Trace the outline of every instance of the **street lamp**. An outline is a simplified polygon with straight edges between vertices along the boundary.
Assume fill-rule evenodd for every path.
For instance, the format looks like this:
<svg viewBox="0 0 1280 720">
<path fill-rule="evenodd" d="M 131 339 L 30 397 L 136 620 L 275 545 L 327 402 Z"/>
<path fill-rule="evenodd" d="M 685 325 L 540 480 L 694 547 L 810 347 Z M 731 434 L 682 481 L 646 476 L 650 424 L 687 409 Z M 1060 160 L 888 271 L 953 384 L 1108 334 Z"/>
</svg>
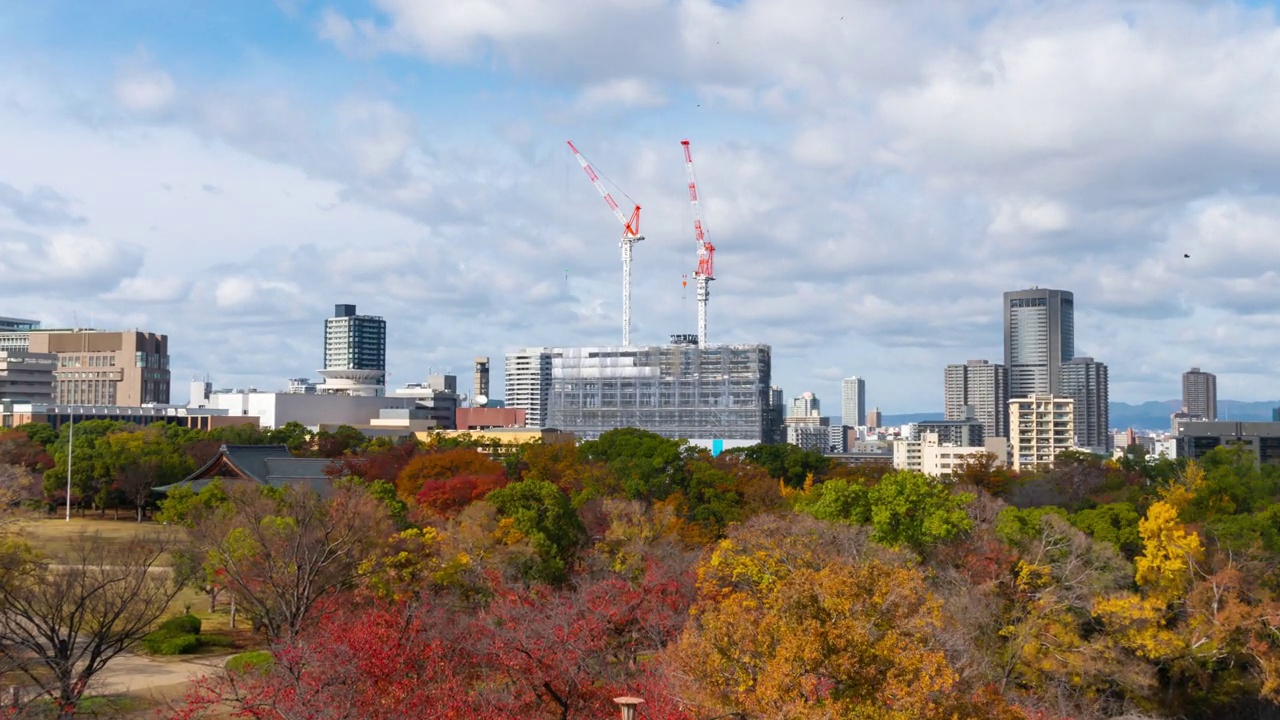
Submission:
<svg viewBox="0 0 1280 720">
<path fill-rule="evenodd" d="M 72 464 L 74 432 L 74 406 L 69 405 L 69 433 L 68 446 L 67 469 L 66 504 L 66 521 L 71 522 L 71 503 L 72 481 Z"/>
</svg>

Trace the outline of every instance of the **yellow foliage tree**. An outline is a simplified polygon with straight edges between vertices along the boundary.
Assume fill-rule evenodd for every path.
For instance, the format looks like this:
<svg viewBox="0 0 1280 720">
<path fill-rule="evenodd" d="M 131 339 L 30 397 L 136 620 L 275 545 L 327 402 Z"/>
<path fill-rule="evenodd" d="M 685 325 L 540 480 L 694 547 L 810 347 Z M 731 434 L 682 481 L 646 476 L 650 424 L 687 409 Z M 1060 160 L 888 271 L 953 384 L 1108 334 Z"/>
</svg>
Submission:
<svg viewBox="0 0 1280 720">
<path fill-rule="evenodd" d="M 1143 543 L 1143 552 L 1135 560 L 1135 580 L 1150 596 L 1167 603 L 1184 595 L 1192 578 L 1192 567 L 1203 559 L 1204 552 L 1200 537 L 1179 522 L 1177 507 L 1163 500 L 1152 504 L 1143 520 L 1139 524 L 1139 530 Z"/>
<path fill-rule="evenodd" d="M 1205 473 L 1203 467 L 1194 461 L 1189 461 L 1183 473 L 1162 490 L 1160 494 L 1163 501 L 1172 506 L 1179 512 L 1185 509 L 1203 487 L 1205 480 Z"/>
</svg>

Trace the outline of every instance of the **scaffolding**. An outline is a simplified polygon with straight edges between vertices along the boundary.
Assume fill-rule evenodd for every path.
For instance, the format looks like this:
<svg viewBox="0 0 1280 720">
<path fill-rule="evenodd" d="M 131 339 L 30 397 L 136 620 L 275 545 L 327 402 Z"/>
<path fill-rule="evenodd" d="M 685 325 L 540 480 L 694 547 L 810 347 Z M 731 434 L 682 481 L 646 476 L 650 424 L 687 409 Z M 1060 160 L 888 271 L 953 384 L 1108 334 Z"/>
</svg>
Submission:
<svg viewBox="0 0 1280 720">
<path fill-rule="evenodd" d="M 575 434 L 579 439 L 594 439 L 610 429 L 629 427 L 641 428 L 667 437 L 695 440 L 713 439 L 768 442 L 771 425 L 770 405 L 771 351 L 769 345 L 672 345 L 641 347 L 598 347 L 557 349 L 552 361 L 548 426 Z"/>
</svg>

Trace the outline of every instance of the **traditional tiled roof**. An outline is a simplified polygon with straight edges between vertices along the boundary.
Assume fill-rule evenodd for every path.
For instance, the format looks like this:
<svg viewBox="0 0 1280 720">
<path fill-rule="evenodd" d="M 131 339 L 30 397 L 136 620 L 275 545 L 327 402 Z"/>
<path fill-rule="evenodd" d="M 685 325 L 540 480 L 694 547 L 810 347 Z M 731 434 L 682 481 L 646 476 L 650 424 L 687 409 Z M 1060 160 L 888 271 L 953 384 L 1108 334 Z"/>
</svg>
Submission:
<svg viewBox="0 0 1280 720">
<path fill-rule="evenodd" d="M 326 494 L 331 488 L 331 481 L 325 471 L 333 461 L 322 458 L 296 458 L 284 445 L 223 445 L 212 459 L 191 475 L 178 483 L 156 488 L 157 492 L 166 492 L 174 486 L 184 485 L 198 491 L 217 478 L 237 478 L 275 487 L 292 486 L 305 487 Z"/>
</svg>

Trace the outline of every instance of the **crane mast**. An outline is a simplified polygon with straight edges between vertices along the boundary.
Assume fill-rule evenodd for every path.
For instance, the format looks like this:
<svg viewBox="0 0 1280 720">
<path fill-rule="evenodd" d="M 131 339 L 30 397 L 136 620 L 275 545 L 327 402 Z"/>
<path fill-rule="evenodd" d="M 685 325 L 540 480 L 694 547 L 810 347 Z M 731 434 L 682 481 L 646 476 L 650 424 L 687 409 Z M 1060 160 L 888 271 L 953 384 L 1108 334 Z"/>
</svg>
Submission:
<svg viewBox="0 0 1280 720">
<path fill-rule="evenodd" d="M 620 243 L 623 268 L 623 347 L 630 347 L 631 264 L 632 254 L 632 245 L 645 239 L 639 232 L 641 207 L 636 203 L 629 218 L 625 215 L 602 182 L 594 169 L 572 142 L 568 141 L 569 147 L 587 175 L 624 228 Z"/>
<path fill-rule="evenodd" d="M 698 340 L 700 348 L 707 345 L 707 307 L 709 296 L 709 282 L 715 279 L 714 270 L 714 246 L 706 237 L 701 214 L 700 201 L 689 141 L 684 139 L 681 143 L 683 148 L 688 178 L 688 186 L 693 215 L 695 238 L 697 245 L 698 264 L 695 273 L 698 314 Z"/>
</svg>

